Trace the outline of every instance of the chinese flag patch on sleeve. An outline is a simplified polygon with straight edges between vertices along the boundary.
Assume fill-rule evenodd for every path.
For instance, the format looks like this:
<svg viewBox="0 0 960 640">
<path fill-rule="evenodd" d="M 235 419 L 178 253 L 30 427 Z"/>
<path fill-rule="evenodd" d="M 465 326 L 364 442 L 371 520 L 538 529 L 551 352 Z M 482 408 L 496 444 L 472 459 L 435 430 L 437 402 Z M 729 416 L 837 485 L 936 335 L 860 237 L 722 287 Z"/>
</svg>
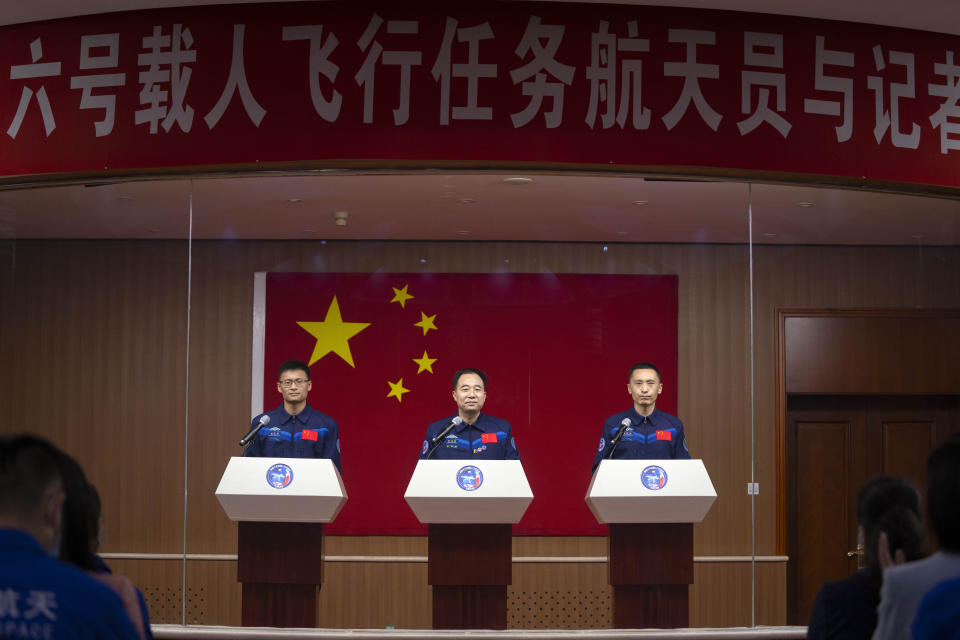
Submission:
<svg viewBox="0 0 960 640">
<path fill-rule="evenodd" d="M 497 433 L 483 433 L 481 436 L 481 443 L 497 443 Z"/>
<path fill-rule="evenodd" d="M 302 440 L 318 441 L 318 432 L 313 430 L 305 429 L 302 432 Z M 659 437 L 659 431 L 658 433 L 658 439 Z"/>
<path fill-rule="evenodd" d="M 672 441 L 672 435 L 670 431 L 660 430 L 656 430 L 656 440 Z"/>
</svg>

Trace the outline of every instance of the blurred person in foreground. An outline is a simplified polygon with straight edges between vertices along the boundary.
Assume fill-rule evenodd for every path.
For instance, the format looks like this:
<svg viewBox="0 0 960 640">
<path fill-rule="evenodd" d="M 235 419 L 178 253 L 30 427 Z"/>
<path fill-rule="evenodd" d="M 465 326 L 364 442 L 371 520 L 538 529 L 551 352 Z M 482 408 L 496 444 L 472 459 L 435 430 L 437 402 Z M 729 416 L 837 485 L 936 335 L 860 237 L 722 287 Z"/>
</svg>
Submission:
<svg viewBox="0 0 960 640">
<path fill-rule="evenodd" d="M 856 509 L 858 526 L 857 537 L 863 549 L 863 568 L 844 580 L 825 583 L 816 596 L 807 632 L 807 639 L 869 639 L 876 625 L 882 575 L 879 553 L 880 536 L 884 534 L 901 562 L 922 557 L 926 552 L 921 523 L 921 499 L 917 490 L 902 478 L 889 476 L 878 476 L 865 483 L 858 492 Z"/>
<path fill-rule="evenodd" d="M 876 640 L 911 638 L 911 625 L 923 596 L 934 586 L 947 579 L 960 576 L 960 434 L 956 434 L 931 452 L 927 460 L 927 515 L 931 532 L 940 549 L 927 558 L 898 565 L 891 559 L 889 549 L 882 538 L 880 544 L 881 564 L 885 566 L 876 628 L 872 637 Z"/>
<path fill-rule="evenodd" d="M 28 435 L 0 436 L 0 638 L 131 639 L 140 637 L 116 592 L 76 567 L 57 561 L 63 539 L 66 495 L 60 464 L 65 455 L 44 439 Z"/>
</svg>

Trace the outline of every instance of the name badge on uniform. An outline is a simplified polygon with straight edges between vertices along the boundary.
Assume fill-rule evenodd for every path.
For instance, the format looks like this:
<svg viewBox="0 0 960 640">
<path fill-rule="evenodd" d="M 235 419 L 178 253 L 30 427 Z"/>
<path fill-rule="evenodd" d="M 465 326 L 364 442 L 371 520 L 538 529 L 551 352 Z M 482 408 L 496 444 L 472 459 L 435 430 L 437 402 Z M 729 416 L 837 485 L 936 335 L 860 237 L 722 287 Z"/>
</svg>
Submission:
<svg viewBox="0 0 960 640">
<path fill-rule="evenodd" d="M 483 433 L 481 436 L 481 443 L 494 443 L 498 442 L 496 433 Z"/>
<path fill-rule="evenodd" d="M 660 430 L 656 430 L 656 438 L 659 442 L 661 440 L 668 441 L 672 441 L 672 434 L 670 431 Z"/>
</svg>

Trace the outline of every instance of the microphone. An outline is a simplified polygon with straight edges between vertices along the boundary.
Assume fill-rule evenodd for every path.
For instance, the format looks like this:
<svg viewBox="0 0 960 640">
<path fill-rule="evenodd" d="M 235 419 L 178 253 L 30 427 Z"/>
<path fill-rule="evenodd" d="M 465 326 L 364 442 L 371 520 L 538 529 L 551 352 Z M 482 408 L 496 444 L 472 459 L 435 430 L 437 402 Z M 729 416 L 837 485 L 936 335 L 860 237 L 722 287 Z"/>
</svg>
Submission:
<svg viewBox="0 0 960 640">
<path fill-rule="evenodd" d="M 462 423 L 462 418 L 456 415 L 446 427 L 433 438 L 432 437 L 431 443 L 435 445 L 440 441 L 456 426 Z"/>
<path fill-rule="evenodd" d="M 245 446 L 253 439 L 260 429 L 270 423 L 270 419 L 269 415 L 265 414 L 260 417 L 258 422 L 239 442 L 239 446 Z"/>
<path fill-rule="evenodd" d="M 631 426 L 632 422 L 629 418 L 624 418 L 621 422 L 619 429 L 609 441 L 610 446 L 610 451 L 605 458 L 611 459 L 615 449 L 627 428 Z"/>
</svg>

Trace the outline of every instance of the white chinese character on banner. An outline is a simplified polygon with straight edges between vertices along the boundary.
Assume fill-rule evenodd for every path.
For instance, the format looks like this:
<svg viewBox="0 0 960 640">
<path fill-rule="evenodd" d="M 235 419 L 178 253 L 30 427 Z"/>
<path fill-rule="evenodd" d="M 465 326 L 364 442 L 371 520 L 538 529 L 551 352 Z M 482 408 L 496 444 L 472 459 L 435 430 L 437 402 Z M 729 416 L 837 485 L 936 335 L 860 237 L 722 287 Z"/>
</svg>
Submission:
<svg viewBox="0 0 960 640">
<path fill-rule="evenodd" d="M 192 49 L 193 39 L 190 29 L 183 29 L 181 24 L 174 24 L 172 35 L 163 35 L 161 26 L 154 26 L 152 35 L 143 38 L 142 44 L 147 53 L 138 54 L 138 66 L 148 69 L 139 73 L 138 79 L 143 86 L 139 94 L 140 104 L 148 106 L 135 112 L 135 124 L 150 123 L 150 134 L 157 134 L 159 121 L 167 133 L 176 123 L 184 133 L 191 131 L 194 111 L 192 107 L 183 105 L 192 70 L 187 64 L 195 62 L 197 53 Z M 160 86 L 168 83 L 170 87 L 169 92 Z"/>
<path fill-rule="evenodd" d="M 928 83 L 928 91 L 929 95 L 945 98 L 943 102 L 935 113 L 929 117 L 932 126 L 940 129 L 940 141 L 941 153 L 946 154 L 950 150 L 960 150 L 960 66 L 954 64 L 954 52 L 948 50 L 945 55 L 945 63 L 934 63 L 935 75 L 942 76 L 946 79 L 944 84 Z M 953 118 L 952 122 L 947 118 Z"/>
<path fill-rule="evenodd" d="M 716 131 L 722 118 L 720 114 L 713 110 L 704 98 L 699 82 L 699 78 L 718 79 L 720 72 L 719 65 L 713 64 L 698 63 L 696 56 L 696 45 L 714 45 L 716 41 L 716 33 L 712 31 L 677 29 L 668 29 L 668 42 L 686 44 L 686 62 L 664 62 L 664 76 L 684 77 L 684 84 L 680 97 L 674 106 L 662 119 L 668 130 L 672 130 L 684 116 L 692 101 L 702 119 L 712 129 Z"/>
<path fill-rule="evenodd" d="M 458 21 L 447 16 L 441 47 L 431 72 L 435 80 L 439 80 L 441 88 L 440 125 L 448 125 L 451 117 L 458 120 L 493 120 L 492 107 L 482 107 L 478 105 L 479 78 L 495 78 L 497 74 L 497 64 L 480 64 L 479 59 L 479 44 L 481 40 L 493 39 L 494 35 L 488 22 L 469 27 L 458 28 Z M 451 78 L 467 78 L 467 106 L 457 106 L 450 108 Z M 452 63 L 452 51 L 454 34 L 458 43 L 467 43 L 467 63 Z"/>
<path fill-rule="evenodd" d="M 0 618 L 20 618 L 20 613 L 17 603 L 20 598 L 20 594 L 12 589 L 8 588 L 6 589 L 0 589 Z"/>
<path fill-rule="evenodd" d="M 874 137 L 879 144 L 889 128 L 891 131 L 891 141 L 895 147 L 915 149 L 919 146 L 921 131 L 918 124 L 912 122 L 910 134 L 902 132 L 899 114 L 900 98 L 915 98 L 914 55 L 906 52 L 890 51 L 887 59 L 891 65 L 903 66 L 906 70 L 906 83 L 891 82 L 889 93 L 889 110 L 885 108 L 884 85 L 883 77 L 875 76 L 868 76 L 868 86 L 875 94 L 875 118 Z M 885 71 L 886 65 L 881 47 L 877 45 L 873 49 L 874 60 L 877 71 Z"/>
<path fill-rule="evenodd" d="M 61 62 L 38 62 L 43 55 L 41 39 L 37 38 L 29 44 L 32 64 L 16 65 L 10 67 L 10 80 L 55 77 L 61 75 Z M 11 138 L 16 138 L 34 93 L 34 91 L 25 85 L 22 90 L 19 104 L 13 120 L 6 131 Z M 52 109 L 44 85 L 36 91 L 37 102 L 43 121 L 47 138 L 56 127 Z"/>
<path fill-rule="evenodd" d="M 824 67 L 828 65 L 854 68 L 855 53 L 825 49 L 825 37 L 816 35 L 816 52 L 815 89 L 819 91 L 838 93 L 842 95 L 842 101 L 821 100 L 806 98 L 804 102 L 804 112 L 814 114 L 836 116 L 842 116 L 841 124 L 835 127 L 837 142 L 845 142 L 851 138 L 853 130 L 853 79 L 839 76 L 829 76 L 825 74 Z"/>
<path fill-rule="evenodd" d="M 219 122 L 226 110 L 234 94 L 239 93 L 243 107 L 251 121 L 258 127 L 266 112 L 253 96 L 248 84 L 245 71 L 243 48 L 245 25 L 236 23 L 233 28 L 233 40 L 231 66 L 227 83 L 218 101 L 211 111 L 203 118 L 210 130 Z"/>
<path fill-rule="evenodd" d="M 93 95 L 93 89 L 125 86 L 126 73 L 105 73 L 71 76 L 70 89 L 81 89 L 80 109 L 103 109 L 103 119 L 94 123 L 96 137 L 102 137 L 110 134 L 114 128 L 116 109 L 116 94 Z M 109 34 L 85 35 L 81 37 L 80 65 L 80 70 L 103 69 L 117 69 L 119 62 L 119 32 Z M 101 55 L 94 55 L 100 49 L 107 50 Z"/>
<path fill-rule="evenodd" d="M 638 59 L 620 59 L 617 52 L 641 53 L 650 51 L 649 39 L 640 39 L 637 21 L 633 20 L 627 23 L 628 38 L 619 38 L 609 32 L 608 21 L 600 21 L 599 31 L 591 34 L 591 63 L 585 70 L 590 86 L 589 106 L 585 121 L 593 129 L 600 103 L 606 105 L 600 119 L 603 130 L 611 128 L 615 122 L 621 128 L 625 127 L 627 111 L 632 105 L 631 125 L 635 129 L 648 129 L 652 112 L 642 104 L 642 62 Z M 617 99 L 618 81 L 620 91 Z"/>
<path fill-rule="evenodd" d="M 737 123 L 741 136 L 752 131 L 765 121 L 778 131 L 783 138 L 787 137 L 792 125 L 778 113 L 786 111 L 786 76 L 782 73 L 751 71 L 741 71 L 741 112 L 751 116 Z M 744 64 L 748 66 L 783 69 L 783 34 L 744 32 Z M 756 106 L 751 114 L 751 88 L 760 85 Z M 775 111 L 770 108 L 770 88 L 775 92 Z"/>
<path fill-rule="evenodd" d="M 380 43 L 374 39 L 384 21 L 379 15 L 374 14 L 357 44 L 361 51 L 366 51 L 367 55 L 360 69 L 355 76 L 355 82 L 364 89 L 363 123 L 373 122 L 374 86 L 376 64 L 381 57 L 384 65 L 400 66 L 400 94 L 398 107 L 393 110 L 394 124 L 401 125 L 408 122 L 411 84 L 411 67 L 421 65 L 421 55 L 420 51 L 385 51 Z M 418 21 L 408 21 L 392 20 L 386 22 L 386 33 L 394 35 L 414 35 L 418 33 L 419 27 Z"/>
<path fill-rule="evenodd" d="M 53 622 L 57 619 L 54 611 L 57 607 L 56 596 L 55 592 L 49 591 L 41 591 L 31 590 L 25 602 L 30 608 L 24 612 L 23 618 L 27 619 L 31 619 L 39 615 L 42 615 Z"/>
<path fill-rule="evenodd" d="M 515 84 L 533 77 L 533 82 L 523 82 L 522 94 L 531 98 L 523 111 L 510 115 L 515 129 L 524 126 L 530 122 L 540 110 L 544 97 L 552 97 L 552 110 L 543 114 L 547 128 L 556 128 L 561 124 L 563 115 L 564 84 L 571 85 L 576 68 L 560 63 L 555 58 L 566 28 L 561 25 L 544 25 L 538 16 L 532 16 L 529 20 L 523 36 L 515 51 L 516 56 L 523 58 L 531 51 L 534 58 L 526 64 L 510 72 L 512 82 Z M 562 82 L 546 82 L 547 72 Z"/>
<path fill-rule="evenodd" d="M 330 33 L 324 42 L 322 35 L 323 25 L 304 25 L 302 26 L 284 26 L 282 32 L 283 41 L 307 40 L 309 44 L 309 83 L 311 99 L 315 110 L 320 117 L 329 122 L 335 122 L 338 118 L 342 102 L 342 96 L 338 91 L 333 90 L 331 99 L 327 99 L 323 94 L 318 76 L 322 75 L 333 85 L 339 72 L 339 66 L 329 60 L 329 55 L 337 46 L 339 42 L 334 34 Z"/>
</svg>

